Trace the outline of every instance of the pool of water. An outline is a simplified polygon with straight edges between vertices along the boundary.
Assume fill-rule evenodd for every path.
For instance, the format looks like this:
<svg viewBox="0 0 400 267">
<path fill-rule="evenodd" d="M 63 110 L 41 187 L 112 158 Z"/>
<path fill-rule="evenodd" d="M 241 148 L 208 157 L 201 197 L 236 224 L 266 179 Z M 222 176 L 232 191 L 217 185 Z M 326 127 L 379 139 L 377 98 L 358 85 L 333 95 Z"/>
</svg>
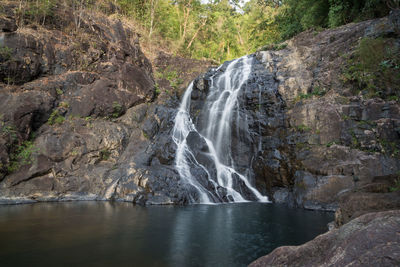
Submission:
<svg viewBox="0 0 400 267">
<path fill-rule="evenodd" d="M 284 245 L 297 245 L 313 239 L 317 235 L 327 231 L 327 223 L 333 220 L 333 213 L 299 210 L 271 204 L 248 203 L 244 204 L 173 206 L 154 206 L 146 207 L 136 206 L 128 203 L 92 202 L 70 202 L 66 203 L 46 203 L 23 205 L 0 206 L 0 266 L 214 266 L 245 266 L 257 258 L 270 252 L 276 247 Z"/>
</svg>

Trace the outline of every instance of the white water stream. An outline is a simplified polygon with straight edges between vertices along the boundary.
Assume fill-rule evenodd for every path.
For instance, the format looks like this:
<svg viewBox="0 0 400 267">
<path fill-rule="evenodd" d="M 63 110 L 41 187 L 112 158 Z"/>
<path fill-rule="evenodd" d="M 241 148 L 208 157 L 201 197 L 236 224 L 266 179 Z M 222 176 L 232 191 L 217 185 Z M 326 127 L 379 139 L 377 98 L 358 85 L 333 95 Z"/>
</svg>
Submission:
<svg viewBox="0 0 400 267">
<path fill-rule="evenodd" d="M 235 163 L 232 156 L 232 121 L 236 120 L 235 126 L 239 126 L 238 96 L 248 79 L 251 72 L 253 58 L 246 56 L 230 62 L 225 71 L 216 78 L 212 77 L 208 95 L 203 107 L 203 111 L 206 115 L 204 129 L 197 129 L 190 116 L 190 108 L 191 94 L 193 90 L 193 83 L 190 84 L 184 95 L 177 115 L 175 119 L 175 123 L 173 131 L 173 139 L 177 146 L 175 167 L 178 171 L 181 178 L 195 192 L 189 191 L 190 202 L 195 203 L 240 202 L 246 202 L 250 200 L 242 192 L 247 192 L 252 195 L 251 199 L 256 199 L 261 202 L 268 202 L 268 198 L 262 195 L 250 182 L 246 176 L 235 170 Z M 194 132 L 204 139 L 208 148 L 205 155 L 209 160 L 213 162 L 213 168 L 203 165 L 196 160 L 195 151 L 192 151 L 188 145 L 187 138 L 190 132 Z M 206 177 L 202 179 L 193 174 L 195 168 L 202 169 Z"/>
</svg>

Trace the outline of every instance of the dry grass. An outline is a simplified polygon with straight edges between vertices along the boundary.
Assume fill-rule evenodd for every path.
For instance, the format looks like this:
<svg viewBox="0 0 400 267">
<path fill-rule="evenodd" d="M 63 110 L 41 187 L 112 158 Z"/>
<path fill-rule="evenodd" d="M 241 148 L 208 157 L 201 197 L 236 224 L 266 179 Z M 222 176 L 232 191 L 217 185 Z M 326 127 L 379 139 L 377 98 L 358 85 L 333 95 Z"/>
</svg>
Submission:
<svg viewBox="0 0 400 267">
<path fill-rule="evenodd" d="M 150 60 L 152 64 L 157 57 L 159 52 L 163 52 L 168 54 L 172 54 L 176 53 L 177 49 L 172 46 L 172 44 L 163 38 L 158 34 L 153 32 L 152 36 L 153 37 L 149 38 L 149 31 L 142 25 L 138 22 L 131 18 L 129 18 L 115 14 L 111 16 L 117 16 L 123 22 L 124 26 L 128 28 L 132 31 L 138 33 L 140 37 L 140 46 L 142 51 L 149 60 Z"/>
<path fill-rule="evenodd" d="M 107 0 L 100 0 L 95 2 L 95 5 L 86 8 L 83 13 L 82 20 L 88 22 L 92 21 L 103 22 L 119 20 L 123 23 L 124 27 L 128 28 L 133 33 L 137 33 L 130 36 L 130 42 L 135 43 L 139 35 L 139 43 L 142 51 L 152 64 L 160 52 L 171 54 L 178 55 L 178 47 L 174 47 L 172 43 L 165 39 L 159 34 L 157 32 L 153 32 L 152 37 L 149 39 L 149 30 L 133 18 L 122 15 L 120 9 L 113 1 Z M 49 32 L 49 27 L 33 21 L 25 21 L 19 18 L 19 27 L 18 31 L 22 33 L 28 33 L 36 37 L 39 37 Z M 73 38 L 75 40 L 81 38 L 86 40 L 91 38 L 82 30 L 74 27 L 75 23 L 71 20 L 71 25 L 67 26 L 61 29 L 62 32 L 67 39 Z M 23 9 L 26 9 L 26 1 L 20 1 L 0 0 L 3 3 L 8 4 L 12 4 L 17 7 L 22 3 Z M 58 7 L 57 16 L 61 14 L 62 10 L 66 10 L 69 8 L 67 3 L 64 1 L 60 1 Z M 76 10 L 74 14 L 74 17 L 76 14 Z"/>
</svg>

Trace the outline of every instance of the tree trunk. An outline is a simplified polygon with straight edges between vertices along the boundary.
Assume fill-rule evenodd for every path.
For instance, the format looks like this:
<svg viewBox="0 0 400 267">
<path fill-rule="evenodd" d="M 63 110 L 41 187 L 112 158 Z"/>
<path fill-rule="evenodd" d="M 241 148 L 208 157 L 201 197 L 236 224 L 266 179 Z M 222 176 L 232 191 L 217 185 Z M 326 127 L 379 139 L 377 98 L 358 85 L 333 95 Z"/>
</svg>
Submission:
<svg viewBox="0 0 400 267">
<path fill-rule="evenodd" d="M 155 11 L 157 3 L 157 0 L 151 0 L 150 7 L 150 24 L 149 37 L 150 39 L 153 32 L 154 25 Z"/>
<path fill-rule="evenodd" d="M 189 43 L 186 49 L 189 49 L 193 42 L 197 36 L 200 30 L 206 25 L 207 19 L 208 18 L 204 19 L 202 23 L 196 31 Z"/>
<path fill-rule="evenodd" d="M 183 33 L 181 37 L 181 43 L 183 43 L 186 37 L 187 31 L 188 22 L 191 9 L 190 7 L 191 3 L 191 0 L 189 0 L 189 1 L 183 8 L 184 16 L 183 29 Z"/>
</svg>

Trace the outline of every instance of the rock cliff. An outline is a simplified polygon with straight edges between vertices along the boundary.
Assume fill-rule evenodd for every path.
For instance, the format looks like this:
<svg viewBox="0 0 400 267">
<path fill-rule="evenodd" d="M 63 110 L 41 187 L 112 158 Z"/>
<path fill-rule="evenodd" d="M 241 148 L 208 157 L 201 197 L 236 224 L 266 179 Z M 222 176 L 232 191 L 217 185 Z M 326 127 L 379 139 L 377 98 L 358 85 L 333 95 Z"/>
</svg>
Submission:
<svg viewBox="0 0 400 267">
<path fill-rule="evenodd" d="M 356 191 L 372 183 L 380 177 L 387 177 L 388 186 L 394 186 L 398 183 L 400 166 L 400 127 L 400 108 L 398 100 L 399 58 L 399 25 L 397 19 L 397 12 L 386 18 L 347 25 L 322 32 L 312 31 L 304 32 L 286 43 L 266 51 L 260 51 L 253 55 L 256 59 L 249 79 L 239 95 L 239 127 L 231 126 L 238 131 L 232 133 L 233 152 L 232 157 L 242 172 L 251 165 L 251 171 L 245 174 L 256 183 L 258 189 L 276 202 L 304 208 L 334 211 L 339 207 L 340 200 L 346 192 Z M 203 124 L 201 111 L 211 82 L 209 77 L 213 77 L 224 71 L 227 63 L 215 70 L 211 70 L 195 80 L 192 96 L 191 115 L 197 125 Z M 358 81 L 353 70 L 366 59 L 359 57 L 368 55 L 361 54 L 366 48 L 379 50 L 370 52 L 377 65 L 373 72 L 378 78 L 371 78 L 372 82 Z M 394 52 L 388 56 L 390 62 L 397 62 L 387 70 L 381 65 L 385 62 L 384 48 L 375 47 L 377 43 L 390 47 Z M 379 75 L 392 77 L 388 79 L 378 79 Z M 360 75 L 370 75 L 366 70 Z"/>
<path fill-rule="evenodd" d="M 74 23 L 77 13 L 69 7 L 61 6 L 54 9 L 53 18 L 40 25 L 17 13 L 18 6 L 11 2 L 1 10 L 0 21 L 0 131 L 0 203 L 76 200 L 122 200 L 140 203 L 173 203 L 185 202 L 177 183 L 179 177 L 171 165 L 174 153 L 170 138 L 173 121 L 179 101 L 175 94 L 209 66 L 209 62 L 190 60 L 160 53 L 152 65 L 140 50 L 139 36 L 132 27 L 125 25 L 114 15 L 107 16 L 98 12 L 85 11 L 79 15 L 79 24 Z M 175 197 L 166 198 L 164 191 Z M 165 169 L 161 164 L 168 164 Z"/>
<path fill-rule="evenodd" d="M 280 247 L 250 264 L 250 266 L 395 266 L 400 264 L 399 252 L 400 185 L 399 172 L 399 106 L 398 97 L 399 83 L 377 78 L 386 71 L 376 68 L 373 79 L 379 79 L 379 86 L 374 87 L 370 79 L 367 83 L 364 77 L 369 75 L 366 65 L 360 77 L 354 70 L 360 67 L 354 64 L 361 55 L 367 41 L 378 50 L 372 43 L 390 41 L 386 49 L 399 50 L 399 11 L 386 18 L 347 25 L 320 33 L 310 31 L 301 34 L 288 42 L 287 48 L 277 52 L 260 52 L 259 56 L 263 58 L 271 71 L 275 72 L 279 85 L 279 92 L 287 104 L 285 115 L 286 138 L 280 140 L 281 144 L 277 149 L 280 153 L 285 155 L 290 147 L 290 165 L 293 171 L 282 172 L 280 168 L 287 168 L 288 162 L 277 164 L 272 168 L 267 164 L 260 164 L 268 171 L 272 169 L 274 173 L 270 188 L 275 201 L 311 209 L 336 210 L 334 227 L 328 232 L 300 246 L 290 246 Z M 376 56 L 379 52 L 375 50 L 370 50 L 362 56 Z M 399 68 L 395 67 L 394 75 L 399 78 Z M 379 57 L 383 69 L 384 61 Z M 391 55 L 395 61 L 397 55 Z"/>
<path fill-rule="evenodd" d="M 321 32 L 312 31 L 304 32 L 287 42 L 287 47 L 278 51 L 261 51 L 256 54 L 274 76 L 279 93 L 286 105 L 284 112 L 284 124 L 279 126 L 282 135 L 273 138 L 267 134 L 263 136 L 265 148 L 254 169 L 260 185 L 264 184 L 276 202 L 283 202 L 310 209 L 336 210 L 340 195 L 349 190 L 356 190 L 383 176 L 392 175 L 391 185 L 398 183 L 400 166 L 399 141 L 400 106 L 398 100 L 399 85 L 397 81 L 400 67 L 394 67 L 392 83 L 379 79 L 380 84 L 373 89 L 367 89 L 371 84 L 347 77 L 356 66 L 354 62 L 367 42 L 382 42 L 395 51 L 399 51 L 399 28 L 397 12 L 386 18 L 350 24 Z M 384 71 L 377 68 L 373 74 L 379 76 Z M 371 51 L 373 55 L 381 52 Z M 366 70 L 362 75 L 369 75 Z M 394 54 L 390 58 L 399 57 Z"/>
<path fill-rule="evenodd" d="M 188 83 L 210 67 L 210 62 L 190 60 L 161 53 L 151 64 L 141 51 L 138 34 L 113 15 L 108 16 L 85 11 L 78 24 L 74 23 L 75 12 L 67 8 L 58 8 L 52 19 L 38 25 L 15 13 L 17 5 L 7 4 L 0 15 L 0 127 L 0 203 L 61 200 L 118 200 L 152 204 L 187 203 L 188 199 L 174 165 L 176 145 L 170 137 L 180 97 Z M 381 47 L 390 46 L 393 50 L 393 60 L 382 57 L 382 78 L 390 71 L 398 73 L 399 21 L 394 16 L 348 25 L 322 32 L 308 31 L 297 36 L 283 45 L 255 53 L 256 62 L 246 88 L 239 95 L 240 112 L 247 122 L 232 139 L 235 159 L 239 169 L 251 168 L 248 175 L 259 190 L 276 202 L 311 209 L 336 210 L 344 193 L 364 187 L 379 177 L 391 175 L 390 186 L 396 186 L 400 169 L 400 114 L 398 78 L 385 80 L 385 86 L 367 83 L 356 75 L 358 54 L 365 40 L 377 40 Z M 201 122 L 199 111 L 208 88 L 209 76 L 215 74 L 215 69 L 198 77 L 194 82 L 192 116 Z"/>
</svg>

